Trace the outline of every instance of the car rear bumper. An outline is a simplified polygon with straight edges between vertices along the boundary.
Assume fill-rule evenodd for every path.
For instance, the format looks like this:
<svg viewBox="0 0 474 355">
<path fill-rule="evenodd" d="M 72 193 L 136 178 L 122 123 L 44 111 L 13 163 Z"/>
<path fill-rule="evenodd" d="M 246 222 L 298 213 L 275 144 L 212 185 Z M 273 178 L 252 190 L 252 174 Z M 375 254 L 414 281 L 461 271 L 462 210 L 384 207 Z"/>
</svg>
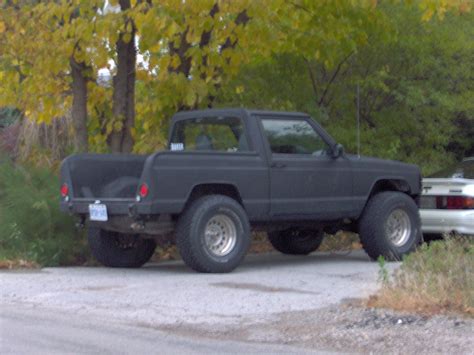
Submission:
<svg viewBox="0 0 474 355">
<path fill-rule="evenodd" d="M 153 214 L 152 204 L 144 202 L 138 203 L 133 199 L 104 199 L 99 201 L 107 206 L 107 212 L 111 215 L 127 215 L 131 216 Z M 63 201 L 61 202 L 60 207 L 63 212 L 68 212 L 72 214 L 89 214 L 89 205 L 95 202 L 94 200 L 82 199 L 75 199 L 69 202 Z"/>
<path fill-rule="evenodd" d="M 422 223 L 422 229 L 424 233 L 447 233 L 456 232 L 460 234 L 474 235 L 474 210 L 459 210 L 455 211 L 437 210 L 432 210 L 426 209 L 420 211 Z"/>
</svg>

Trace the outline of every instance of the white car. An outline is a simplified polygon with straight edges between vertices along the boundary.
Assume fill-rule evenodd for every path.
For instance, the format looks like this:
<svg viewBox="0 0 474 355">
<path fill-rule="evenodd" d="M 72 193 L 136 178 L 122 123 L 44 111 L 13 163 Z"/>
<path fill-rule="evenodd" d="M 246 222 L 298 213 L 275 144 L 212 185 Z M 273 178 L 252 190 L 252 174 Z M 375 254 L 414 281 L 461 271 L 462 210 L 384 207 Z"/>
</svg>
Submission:
<svg viewBox="0 0 474 355">
<path fill-rule="evenodd" d="M 422 229 L 426 239 L 430 239 L 441 235 L 445 233 L 455 233 L 474 236 L 474 157 L 466 159 L 452 167 L 441 171 L 427 178 L 423 179 L 423 194 L 421 198 L 420 211 L 422 222 Z"/>
</svg>

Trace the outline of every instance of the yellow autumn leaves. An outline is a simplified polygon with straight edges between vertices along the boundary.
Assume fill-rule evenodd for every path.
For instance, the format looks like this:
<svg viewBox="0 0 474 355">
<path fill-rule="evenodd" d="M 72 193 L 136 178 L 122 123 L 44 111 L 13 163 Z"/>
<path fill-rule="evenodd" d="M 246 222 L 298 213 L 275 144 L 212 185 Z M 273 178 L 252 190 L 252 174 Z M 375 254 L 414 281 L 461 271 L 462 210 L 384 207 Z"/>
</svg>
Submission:
<svg viewBox="0 0 474 355">
<path fill-rule="evenodd" d="M 274 53 L 297 52 L 308 58 L 313 58 L 329 67 L 367 42 L 367 32 L 375 27 L 383 31 L 384 17 L 375 0 L 330 1 L 296 0 L 291 2 L 284 0 L 260 1 L 243 0 L 227 1 L 207 0 L 197 1 L 163 0 L 150 3 L 146 1 L 131 1 L 131 8 L 125 12 L 105 11 L 106 2 L 98 0 L 87 1 L 69 0 L 34 2 L 18 0 L 21 6 L 0 5 L 0 106 L 12 106 L 29 113 L 29 118 L 38 122 L 48 122 L 67 113 L 71 107 L 71 81 L 69 59 L 72 54 L 77 61 L 87 63 L 89 130 L 92 149 L 104 151 L 107 135 L 114 129 L 120 129 L 122 122 L 113 119 L 111 113 L 112 90 L 111 79 L 114 75 L 117 60 L 115 45 L 121 32 L 125 42 L 136 41 L 137 51 L 136 92 L 135 96 L 136 124 L 131 131 L 136 141 L 141 141 L 134 149 L 141 152 L 155 148 L 156 142 L 164 140 L 167 118 L 178 109 L 205 107 L 211 105 L 225 83 L 239 72 L 241 65 L 267 57 Z M 417 0 L 423 9 L 423 19 L 428 20 L 435 14 L 441 17 L 447 11 L 470 11 L 473 2 L 466 0 Z M 248 21 L 241 23 L 236 20 L 244 11 Z M 237 87 L 236 94 L 242 94 L 245 88 Z M 137 35 L 132 39 L 132 21 Z M 108 6 L 117 5 L 116 1 L 108 1 Z"/>
</svg>

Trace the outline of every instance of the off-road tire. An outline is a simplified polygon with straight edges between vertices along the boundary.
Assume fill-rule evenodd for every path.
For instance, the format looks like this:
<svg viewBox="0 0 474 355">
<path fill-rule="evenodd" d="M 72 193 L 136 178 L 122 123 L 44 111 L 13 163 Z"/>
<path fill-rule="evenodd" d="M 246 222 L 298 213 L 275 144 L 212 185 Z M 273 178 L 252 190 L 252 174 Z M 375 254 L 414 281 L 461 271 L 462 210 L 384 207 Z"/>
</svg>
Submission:
<svg viewBox="0 0 474 355">
<path fill-rule="evenodd" d="M 145 264 L 152 256 L 156 247 L 156 243 L 151 239 L 144 239 L 137 235 L 128 237 L 133 242 L 126 246 L 120 243 L 120 233 L 108 231 L 93 227 L 88 229 L 88 242 L 93 256 L 104 266 L 122 268 L 138 268 Z"/>
<path fill-rule="evenodd" d="M 422 240 L 421 225 L 418 207 L 412 198 L 406 194 L 399 192 L 382 192 L 373 196 L 368 202 L 359 221 L 359 232 L 360 240 L 364 249 L 371 259 L 376 260 L 379 256 L 383 256 L 387 261 L 397 261 L 401 260 L 403 256 L 415 250 Z M 409 219 L 410 231 L 406 235 L 406 241 L 397 245 L 390 240 L 386 225 L 390 215 L 398 210 L 403 211 Z"/>
<path fill-rule="evenodd" d="M 200 198 L 193 202 L 184 212 L 179 218 L 176 229 L 176 241 L 178 249 L 182 258 L 187 265 L 195 271 L 207 273 L 224 273 L 229 272 L 236 268 L 242 261 L 246 254 L 250 244 L 250 227 L 247 215 L 242 206 L 236 201 L 229 197 L 221 195 L 209 195 Z M 226 255 L 219 256 L 212 253 L 206 242 L 205 230 L 207 225 L 212 218 L 223 215 L 229 218 L 235 226 L 235 243 Z"/>
<path fill-rule="evenodd" d="M 280 252 L 284 254 L 299 255 L 306 255 L 317 250 L 321 244 L 324 238 L 324 234 L 322 230 L 292 228 L 288 230 L 268 232 L 268 238 L 273 247 Z"/>
</svg>

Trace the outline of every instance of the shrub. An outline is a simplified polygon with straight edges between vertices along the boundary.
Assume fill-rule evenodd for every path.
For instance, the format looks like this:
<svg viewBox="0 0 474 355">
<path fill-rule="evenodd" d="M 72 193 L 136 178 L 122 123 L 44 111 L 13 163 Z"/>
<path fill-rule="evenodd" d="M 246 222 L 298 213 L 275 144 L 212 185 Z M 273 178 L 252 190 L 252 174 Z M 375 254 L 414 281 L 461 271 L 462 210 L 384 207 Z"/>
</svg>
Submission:
<svg viewBox="0 0 474 355">
<path fill-rule="evenodd" d="M 401 268 L 396 271 L 392 279 L 385 281 L 379 294 L 369 301 L 369 305 L 404 310 L 420 311 L 427 313 L 435 313 L 447 311 L 460 311 L 474 316 L 474 242 L 471 238 L 457 236 L 423 245 L 418 251 L 404 258 Z"/>
<path fill-rule="evenodd" d="M 0 158 L 0 258 L 4 265 L 6 260 L 23 260 L 46 266 L 52 266 L 83 262 L 87 257 L 84 236 L 76 231 L 73 218 L 59 211 L 58 190 L 59 182 L 57 176 L 48 169 L 14 165 L 10 160 Z"/>
</svg>

